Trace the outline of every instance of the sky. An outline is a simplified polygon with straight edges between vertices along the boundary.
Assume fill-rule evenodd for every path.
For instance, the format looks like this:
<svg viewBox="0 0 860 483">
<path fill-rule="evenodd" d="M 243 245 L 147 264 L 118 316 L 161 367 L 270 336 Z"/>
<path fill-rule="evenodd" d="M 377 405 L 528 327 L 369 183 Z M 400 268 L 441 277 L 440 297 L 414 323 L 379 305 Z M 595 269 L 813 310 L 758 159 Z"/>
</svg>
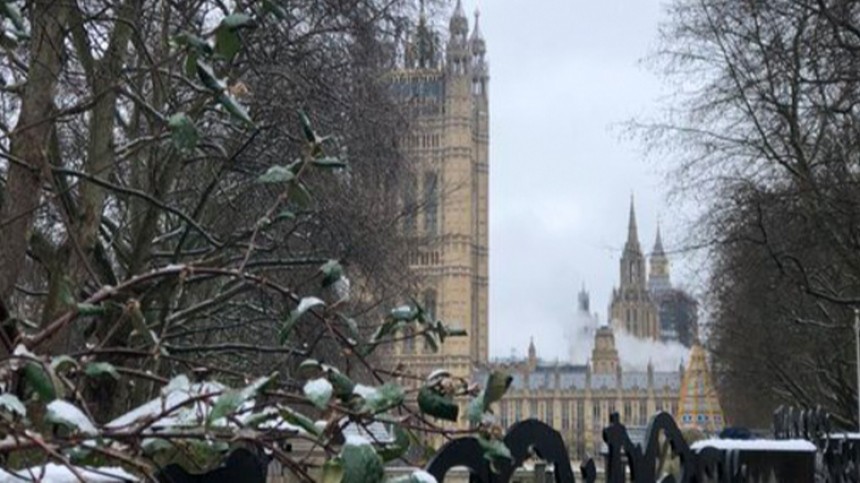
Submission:
<svg viewBox="0 0 860 483">
<path fill-rule="evenodd" d="M 584 284 L 591 296 L 591 307 L 604 322 L 612 288 L 618 281 L 618 261 L 626 236 L 630 198 L 634 194 L 640 241 L 646 252 L 653 246 L 659 216 L 665 246 L 670 252 L 681 241 L 679 211 L 666 203 L 668 191 L 663 162 L 647 158 L 643 144 L 627 135 L 622 124 L 634 118 L 643 119 L 657 115 L 667 85 L 642 62 L 655 48 L 664 7 L 656 0 L 534 0 L 482 0 L 480 22 L 487 44 L 490 67 L 490 357 L 524 356 L 531 336 L 541 358 L 567 360 L 569 350 L 562 334 L 574 318 L 577 293 Z M 685 283 L 682 259 L 675 259 L 672 281 Z M 468 13 L 475 10 L 476 0 L 463 0 Z M 574 355 L 575 362 L 584 363 L 589 354 Z"/>
</svg>

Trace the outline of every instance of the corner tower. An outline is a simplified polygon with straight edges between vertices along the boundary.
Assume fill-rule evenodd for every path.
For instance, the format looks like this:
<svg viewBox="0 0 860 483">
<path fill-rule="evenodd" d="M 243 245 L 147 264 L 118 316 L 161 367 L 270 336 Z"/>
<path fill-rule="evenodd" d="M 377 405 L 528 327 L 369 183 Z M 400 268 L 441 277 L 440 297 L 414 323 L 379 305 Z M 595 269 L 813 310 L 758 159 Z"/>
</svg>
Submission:
<svg viewBox="0 0 860 483">
<path fill-rule="evenodd" d="M 418 373 L 425 373 L 442 366 L 456 375 L 467 376 L 474 364 L 485 364 L 488 359 L 488 180 L 489 155 L 488 66 L 486 59 L 486 43 L 477 25 L 469 33 L 469 22 L 458 0 L 448 22 L 448 38 L 443 51 L 436 48 L 438 37 L 422 11 L 412 41 L 404 45 L 404 64 L 389 75 L 393 94 L 402 102 L 410 117 L 412 130 L 402 142 L 410 162 L 416 163 L 417 179 L 410 193 L 404 193 L 404 204 L 410 207 L 409 196 L 421 196 L 420 207 L 404 217 L 404 229 L 419 240 L 410 259 L 410 267 L 421 279 L 425 304 L 435 317 L 467 332 L 467 336 L 447 339 L 436 353 L 419 340 L 412 343 L 406 341 L 394 350 L 395 361 Z"/>
<path fill-rule="evenodd" d="M 650 296 L 646 282 L 645 259 L 639 244 L 634 202 L 631 195 L 627 238 L 621 258 L 619 269 L 620 280 L 619 287 L 613 290 L 609 312 L 613 326 L 629 333 L 639 338 L 652 339 L 656 340 L 659 336 L 659 327 L 657 313 L 657 309 Z"/>
<path fill-rule="evenodd" d="M 669 269 L 669 261 L 664 251 L 659 224 L 658 225 L 656 239 L 649 259 L 650 267 L 648 282 L 648 286 L 649 290 L 653 296 L 657 296 L 671 289 L 671 285 Z"/>
</svg>

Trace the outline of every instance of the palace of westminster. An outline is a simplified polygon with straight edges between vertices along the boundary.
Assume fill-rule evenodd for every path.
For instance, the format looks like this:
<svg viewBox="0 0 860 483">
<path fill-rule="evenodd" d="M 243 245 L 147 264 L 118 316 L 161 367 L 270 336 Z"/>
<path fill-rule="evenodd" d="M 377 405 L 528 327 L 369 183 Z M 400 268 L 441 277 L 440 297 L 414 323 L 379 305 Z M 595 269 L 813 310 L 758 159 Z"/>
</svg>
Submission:
<svg viewBox="0 0 860 483">
<path fill-rule="evenodd" d="M 659 232 L 647 262 L 640 246 L 633 203 L 631 198 L 627 238 L 620 261 L 619 284 L 610 296 L 609 325 L 601 326 L 590 312 L 589 295 L 583 290 L 578 296 L 578 316 L 593 320 L 593 328 L 585 337 L 593 337 L 592 355 L 586 364 L 541 361 L 533 342 L 529 346 L 527 359 L 490 360 L 488 344 L 488 258 L 489 68 L 486 42 L 482 35 L 477 12 L 470 33 L 468 20 L 458 0 L 449 21 L 447 41 L 443 50 L 422 9 L 417 27 L 405 44 L 402 65 L 389 75 L 393 93 L 413 114 L 412 132 L 404 142 L 409 160 L 418 164 L 418 180 L 404 196 L 404 203 L 419 206 L 404 221 L 405 228 L 430 240 L 418 247 L 411 265 L 423 282 L 422 303 L 434 316 L 467 331 L 467 336 L 448 339 L 436 353 L 412 338 L 404 341 L 394 349 L 393 360 L 419 375 L 442 367 L 457 375 L 483 384 L 489 371 L 501 369 L 513 375 L 512 385 L 496 409 L 496 416 L 503 427 L 533 416 L 547 422 L 562 433 L 574 458 L 597 453 L 602 440 L 601 433 L 611 412 L 618 412 L 627 426 L 644 426 L 651 415 L 660 410 L 670 412 L 681 425 L 716 432 L 725 425 L 707 367 L 705 352 L 697 343 L 696 300 L 671 285 L 668 261 Z M 651 366 L 628 369 L 615 344 L 615 335 L 620 330 L 640 339 L 678 342 L 691 349 L 686 365 L 671 371 L 660 371 Z M 417 192 L 424 202 L 414 203 Z"/>
</svg>

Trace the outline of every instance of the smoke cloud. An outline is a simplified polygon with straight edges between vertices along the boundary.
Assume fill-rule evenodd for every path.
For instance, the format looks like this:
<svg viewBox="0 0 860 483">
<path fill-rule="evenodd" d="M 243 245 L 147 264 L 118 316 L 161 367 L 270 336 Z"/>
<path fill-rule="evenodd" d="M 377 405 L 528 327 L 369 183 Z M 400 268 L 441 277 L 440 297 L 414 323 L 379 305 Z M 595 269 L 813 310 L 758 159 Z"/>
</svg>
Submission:
<svg viewBox="0 0 860 483">
<path fill-rule="evenodd" d="M 670 371 L 677 370 L 682 361 L 685 365 L 689 354 L 689 349 L 677 342 L 664 342 L 639 339 L 621 330 L 614 330 L 615 343 L 623 369 L 634 370 L 646 370 L 649 360 L 653 365 L 656 371 Z M 578 311 L 565 326 L 564 335 L 568 349 L 568 361 L 575 364 L 585 364 L 590 359 L 594 342 L 594 336 L 597 328 L 604 324 L 600 323 L 597 315 Z"/>
</svg>

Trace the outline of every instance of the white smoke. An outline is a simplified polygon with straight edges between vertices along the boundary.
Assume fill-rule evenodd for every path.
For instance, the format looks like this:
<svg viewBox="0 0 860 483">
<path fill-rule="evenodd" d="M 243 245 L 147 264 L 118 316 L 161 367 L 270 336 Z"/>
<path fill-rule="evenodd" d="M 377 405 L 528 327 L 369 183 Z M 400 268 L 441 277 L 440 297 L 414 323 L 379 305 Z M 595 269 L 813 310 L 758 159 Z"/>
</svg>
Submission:
<svg viewBox="0 0 860 483">
<path fill-rule="evenodd" d="M 662 342 L 637 338 L 622 330 L 614 330 L 615 342 L 623 369 L 645 370 L 649 361 L 653 364 L 654 369 L 658 371 L 676 371 L 682 362 L 685 366 L 689 358 L 689 349 L 678 342 Z"/>
<path fill-rule="evenodd" d="M 622 330 L 614 329 L 615 343 L 623 369 L 634 370 L 646 370 L 649 360 L 656 371 L 676 371 L 681 363 L 685 364 L 689 358 L 689 349 L 678 342 L 664 342 L 639 339 Z M 594 336 L 597 328 L 604 324 L 600 324 L 597 314 L 593 314 L 577 311 L 564 328 L 564 335 L 568 349 L 568 361 L 574 364 L 584 364 L 590 360 L 594 343 Z"/>
</svg>

